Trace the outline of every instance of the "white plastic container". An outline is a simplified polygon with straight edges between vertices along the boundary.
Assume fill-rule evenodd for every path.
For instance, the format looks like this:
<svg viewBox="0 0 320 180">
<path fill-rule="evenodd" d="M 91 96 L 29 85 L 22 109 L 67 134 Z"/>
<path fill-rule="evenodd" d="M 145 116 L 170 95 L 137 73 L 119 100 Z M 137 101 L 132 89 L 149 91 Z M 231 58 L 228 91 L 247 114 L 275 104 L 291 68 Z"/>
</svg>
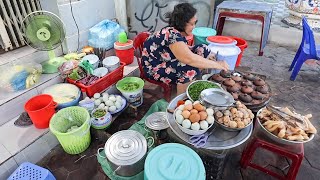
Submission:
<svg viewBox="0 0 320 180">
<path fill-rule="evenodd" d="M 93 54 L 90 54 L 85 56 L 81 59 L 84 60 L 88 60 L 90 64 L 92 64 L 94 69 L 98 68 L 99 62 L 99 57 L 98 56 Z"/>
<path fill-rule="evenodd" d="M 108 56 L 110 57 L 106 57 L 103 61 L 103 63 L 102 61 L 104 67 L 106 67 L 109 71 L 110 72 L 116 69 L 120 66 L 120 59 L 116 56 Z"/>
<path fill-rule="evenodd" d="M 230 38 L 231 40 L 230 42 L 226 43 L 225 42 L 223 43 L 213 42 L 209 40 L 209 37 L 207 40 L 208 44 L 209 42 L 208 48 L 213 52 L 216 54 L 218 53 L 217 59 L 219 60 L 223 60 L 227 62 L 229 66 L 230 70 L 234 70 L 238 56 L 241 52 L 240 48 L 237 45 L 236 47 L 237 41 L 234 40 Z M 218 73 L 221 71 L 219 70 L 212 70 L 211 74 L 212 73 Z M 228 38 L 227 36 L 226 38 Z"/>
</svg>

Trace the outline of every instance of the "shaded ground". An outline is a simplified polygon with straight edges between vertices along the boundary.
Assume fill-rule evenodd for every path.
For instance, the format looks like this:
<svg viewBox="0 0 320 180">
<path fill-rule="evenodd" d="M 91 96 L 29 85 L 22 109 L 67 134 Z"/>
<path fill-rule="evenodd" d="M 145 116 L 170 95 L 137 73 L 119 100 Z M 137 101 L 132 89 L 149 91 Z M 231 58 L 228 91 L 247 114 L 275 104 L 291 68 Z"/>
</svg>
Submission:
<svg viewBox="0 0 320 180">
<path fill-rule="evenodd" d="M 267 76 L 267 81 L 271 87 L 274 95 L 270 103 L 280 106 L 287 106 L 293 108 L 298 112 L 302 114 L 313 113 L 313 123 L 319 131 L 320 107 L 320 98 L 319 94 L 320 90 L 319 84 L 320 84 L 319 66 L 315 67 L 304 65 L 295 82 L 288 80 L 291 74 L 288 70 L 295 53 L 294 51 L 272 45 L 268 45 L 265 49 L 265 53 L 263 57 L 257 56 L 258 52 L 258 44 L 254 43 L 250 43 L 243 56 L 242 66 L 247 70 L 262 74 Z M 99 147 L 103 147 L 107 139 L 115 132 L 119 130 L 128 129 L 132 124 L 141 119 L 151 105 L 162 96 L 160 89 L 153 85 L 147 84 L 144 96 L 144 104 L 140 107 L 137 115 L 135 117 L 133 112 L 129 109 L 118 117 L 111 127 L 106 131 L 96 131 L 92 132 L 93 138 L 90 148 L 85 152 L 79 155 L 72 156 L 65 154 L 59 145 L 55 148 L 38 164 L 49 169 L 55 175 L 57 179 L 75 179 L 79 180 L 104 179 L 108 179 L 104 174 L 99 171 L 99 165 L 96 158 L 96 152 Z M 265 174 L 250 168 L 244 170 L 239 167 L 239 162 L 244 145 L 229 151 L 229 156 L 223 174 L 222 179 L 243 179 L 247 180 L 254 179 L 274 179 Z M 319 179 L 320 175 L 320 157 L 317 152 L 320 148 L 319 137 L 317 134 L 313 141 L 305 144 L 305 157 L 300 168 L 297 179 Z M 285 173 L 288 162 L 285 158 L 276 156 L 265 151 L 259 151 L 255 157 L 254 161 L 275 171 L 281 173 Z M 211 165 L 206 163 L 207 173 Z"/>
</svg>

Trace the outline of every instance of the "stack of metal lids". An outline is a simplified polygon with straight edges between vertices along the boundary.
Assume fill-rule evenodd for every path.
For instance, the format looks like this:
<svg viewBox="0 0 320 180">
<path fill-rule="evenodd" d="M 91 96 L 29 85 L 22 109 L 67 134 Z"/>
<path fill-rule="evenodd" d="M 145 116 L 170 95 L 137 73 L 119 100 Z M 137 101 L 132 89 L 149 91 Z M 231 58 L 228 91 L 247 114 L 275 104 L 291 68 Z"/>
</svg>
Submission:
<svg viewBox="0 0 320 180">
<path fill-rule="evenodd" d="M 157 112 L 153 113 L 146 118 L 145 123 L 146 126 L 151 129 L 157 131 L 165 129 L 169 127 L 169 125 L 166 119 L 166 112 Z"/>
<path fill-rule="evenodd" d="M 124 130 L 116 133 L 111 136 L 107 141 L 105 147 L 105 153 L 107 157 L 108 160 L 114 164 L 121 166 L 132 165 L 142 159 L 145 155 L 147 151 L 147 142 L 144 136 L 140 133 L 136 131 L 132 130 Z"/>
</svg>

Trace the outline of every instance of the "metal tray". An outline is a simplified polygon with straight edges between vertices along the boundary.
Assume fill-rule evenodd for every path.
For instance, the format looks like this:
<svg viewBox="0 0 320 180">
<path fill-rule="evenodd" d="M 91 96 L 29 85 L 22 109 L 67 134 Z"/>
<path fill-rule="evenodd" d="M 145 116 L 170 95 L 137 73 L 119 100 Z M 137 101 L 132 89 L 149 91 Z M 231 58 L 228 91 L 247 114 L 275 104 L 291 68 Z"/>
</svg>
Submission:
<svg viewBox="0 0 320 180">
<path fill-rule="evenodd" d="M 232 105 L 235 101 L 232 95 L 228 92 L 224 90 L 215 88 L 204 89 L 200 94 L 200 102 L 204 102 L 210 104 L 214 106 L 220 106 L 227 107 Z"/>
<path fill-rule="evenodd" d="M 213 130 L 214 132 L 209 136 L 208 141 L 204 149 L 219 150 L 224 150 L 233 148 L 238 146 L 245 142 L 251 135 L 253 130 L 253 126 L 252 124 L 246 128 L 240 131 L 233 132 L 227 131 L 216 125 L 216 123 L 205 133 L 209 133 Z M 192 143 L 189 140 L 190 136 L 181 131 L 174 119 L 173 114 L 169 112 L 167 112 L 167 120 L 172 131 L 180 138 L 184 141 L 190 144 Z M 179 95 L 173 99 L 170 103 L 168 107 L 168 109 L 175 109 L 176 105 L 178 101 L 186 98 L 186 93 Z"/>
</svg>

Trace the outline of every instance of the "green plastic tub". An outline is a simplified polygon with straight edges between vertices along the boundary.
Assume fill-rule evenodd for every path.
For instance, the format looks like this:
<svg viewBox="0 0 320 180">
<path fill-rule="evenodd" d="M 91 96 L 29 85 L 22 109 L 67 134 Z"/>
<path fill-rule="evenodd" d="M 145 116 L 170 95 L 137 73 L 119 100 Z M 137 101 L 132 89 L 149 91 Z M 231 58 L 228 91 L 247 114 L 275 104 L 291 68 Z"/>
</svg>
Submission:
<svg viewBox="0 0 320 180">
<path fill-rule="evenodd" d="M 89 146 L 91 141 L 90 130 L 90 115 L 88 111 L 84 108 L 76 106 L 71 106 L 73 107 L 68 107 L 63 109 L 59 111 L 51 118 L 49 126 L 50 130 L 57 138 L 66 153 L 71 154 L 77 154 L 81 153 L 86 150 Z M 77 126 L 77 128 L 69 132 L 67 132 L 72 126 Z"/>
<path fill-rule="evenodd" d="M 203 44 L 209 45 L 208 44 L 208 42 L 206 40 L 207 37 L 211 36 L 215 36 L 216 34 L 216 30 L 211 28 L 205 27 L 197 27 L 193 29 L 192 33 L 194 36 L 194 45 Z"/>
</svg>

